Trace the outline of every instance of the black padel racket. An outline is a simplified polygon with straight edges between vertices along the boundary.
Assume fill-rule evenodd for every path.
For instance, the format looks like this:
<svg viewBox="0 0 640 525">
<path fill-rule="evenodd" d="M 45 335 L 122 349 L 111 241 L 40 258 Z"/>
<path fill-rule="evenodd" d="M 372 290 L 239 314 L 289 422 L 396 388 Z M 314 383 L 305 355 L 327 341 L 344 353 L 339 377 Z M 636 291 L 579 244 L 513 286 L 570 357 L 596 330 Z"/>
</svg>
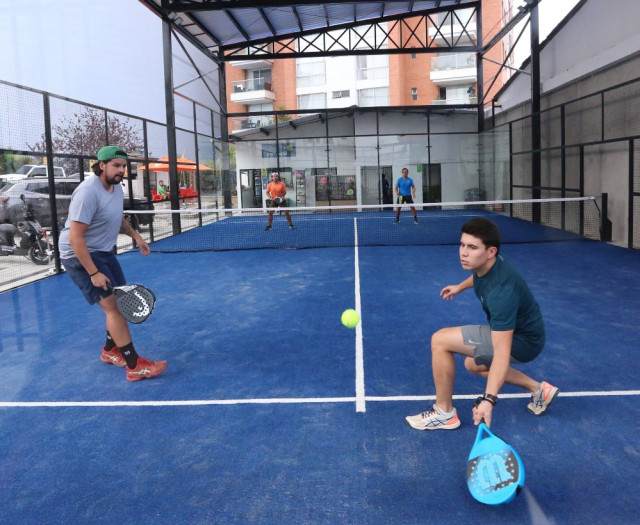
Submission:
<svg viewBox="0 0 640 525">
<path fill-rule="evenodd" d="M 115 296 L 118 308 L 123 317 L 128 321 L 135 324 L 142 323 L 150 316 L 154 309 L 156 300 L 155 296 L 151 290 L 139 284 L 130 284 L 116 287 L 108 285 L 113 292 Z"/>
<path fill-rule="evenodd" d="M 466 477 L 469 491 L 475 499 L 482 503 L 490 505 L 499 505 L 511 501 L 519 492 L 525 481 L 525 471 L 521 459 L 515 450 L 500 438 L 493 434 L 484 423 L 480 423 L 474 444 L 468 458 Z"/>
</svg>

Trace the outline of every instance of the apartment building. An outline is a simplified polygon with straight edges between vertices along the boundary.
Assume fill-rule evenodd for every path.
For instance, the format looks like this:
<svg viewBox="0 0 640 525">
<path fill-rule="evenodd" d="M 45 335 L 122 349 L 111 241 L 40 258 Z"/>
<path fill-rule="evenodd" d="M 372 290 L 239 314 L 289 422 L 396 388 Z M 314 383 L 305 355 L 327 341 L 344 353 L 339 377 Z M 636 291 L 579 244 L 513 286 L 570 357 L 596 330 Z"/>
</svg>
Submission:
<svg viewBox="0 0 640 525">
<path fill-rule="evenodd" d="M 270 60 L 253 55 L 250 60 L 226 63 L 227 105 L 229 113 L 246 113 L 280 111 L 291 111 L 293 115 L 298 110 L 350 107 L 410 106 L 460 104 L 477 104 L 477 70 L 475 53 L 416 53 L 365 55 Z M 429 40 L 437 46 L 447 47 L 445 39 L 453 37 L 457 45 L 474 45 L 477 40 L 477 24 L 474 8 L 456 10 L 455 16 L 448 12 L 437 13 L 428 27 Z M 493 37 L 511 16 L 512 0 L 483 0 L 482 9 L 483 43 Z M 508 78 L 508 69 L 490 86 L 486 79 L 493 79 L 503 61 L 509 54 L 511 39 L 508 35 L 485 56 L 493 61 L 485 61 L 483 65 L 485 88 L 489 90 L 489 96 L 498 90 Z M 259 127 L 273 123 L 274 115 L 248 115 L 229 119 L 229 132 Z M 395 42 L 404 41 L 404 49 L 411 47 L 411 38 L 402 38 L 400 24 L 389 27 L 388 47 L 392 47 Z M 404 31 L 409 26 L 418 34 L 425 34 L 425 29 L 419 25 L 427 23 L 425 18 L 407 19 Z M 374 37 L 364 35 L 362 47 L 367 48 L 366 39 Z"/>
</svg>

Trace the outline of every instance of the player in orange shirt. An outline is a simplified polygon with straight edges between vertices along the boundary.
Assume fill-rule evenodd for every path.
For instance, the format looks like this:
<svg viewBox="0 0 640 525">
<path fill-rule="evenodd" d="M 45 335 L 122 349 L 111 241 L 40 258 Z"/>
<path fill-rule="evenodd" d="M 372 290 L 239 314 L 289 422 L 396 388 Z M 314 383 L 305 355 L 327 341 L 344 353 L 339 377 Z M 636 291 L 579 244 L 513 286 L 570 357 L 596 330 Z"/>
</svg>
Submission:
<svg viewBox="0 0 640 525">
<path fill-rule="evenodd" d="M 282 182 L 278 173 L 274 172 L 271 176 L 272 180 L 267 186 L 266 194 L 270 201 L 270 207 L 272 208 L 268 213 L 268 224 L 265 228 L 265 232 L 272 230 L 272 225 L 274 209 L 278 207 L 282 207 L 286 206 L 286 185 Z M 289 224 L 289 227 L 292 231 L 294 228 L 290 214 L 286 209 L 284 211 L 285 216 Z"/>
</svg>

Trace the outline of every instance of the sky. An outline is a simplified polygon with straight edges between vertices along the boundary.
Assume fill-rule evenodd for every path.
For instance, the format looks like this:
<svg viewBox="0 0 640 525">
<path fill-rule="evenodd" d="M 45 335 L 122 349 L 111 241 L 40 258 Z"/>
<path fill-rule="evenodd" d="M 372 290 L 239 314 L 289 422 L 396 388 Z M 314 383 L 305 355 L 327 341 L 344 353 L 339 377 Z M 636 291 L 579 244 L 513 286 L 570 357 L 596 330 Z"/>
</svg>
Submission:
<svg viewBox="0 0 640 525">
<path fill-rule="evenodd" d="M 543 42 L 546 38 L 580 0 L 541 0 L 539 7 L 539 41 Z M 520 65 L 530 54 L 530 39 L 529 28 L 527 28 L 514 51 L 514 63 Z M 524 0 L 514 0 L 515 8 L 519 5 L 524 5 Z M 514 32 L 517 36 L 521 29 L 521 25 L 519 25 Z"/>
<path fill-rule="evenodd" d="M 161 122 L 165 122 L 164 77 L 162 50 L 162 29 L 160 19 L 137 0 L 0 0 L 0 79 L 81 101 L 90 103 Z M 540 37 L 542 41 L 579 0 L 540 0 Z M 179 73 L 174 73 L 174 85 L 180 85 Z M 515 63 L 520 64 L 523 58 L 517 58 Z"/>
<path fill-rule="evenodd" d="M 155 120 L 164 121 L 164 78 L 162 54 L 162 29 L 160 20 L 137 0 L 0 0 L 0 79 L 31 87 L 85 102 L 93 103 Z"/>
</svg>

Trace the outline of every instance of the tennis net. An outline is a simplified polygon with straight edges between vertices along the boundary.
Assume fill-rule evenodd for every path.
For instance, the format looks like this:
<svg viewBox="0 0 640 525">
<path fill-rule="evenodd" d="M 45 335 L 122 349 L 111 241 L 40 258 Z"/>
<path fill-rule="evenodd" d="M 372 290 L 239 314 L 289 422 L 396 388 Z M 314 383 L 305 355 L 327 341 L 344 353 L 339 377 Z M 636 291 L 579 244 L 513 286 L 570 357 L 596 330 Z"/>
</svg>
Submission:
<svg viewBox="0 0 640 525">
<path fill-rule="evenodd" d="M 142 230 L 141 234 L 156 252 L 183 252 L 258 249 L 293 249 L 355 246 L 397 246 L 459 244 L 461 225 L 474 217 L 485 217 L 494 221 L 500 228 L 503 243 L 529 243 L 563 241 L 585 239 L 600 240 L 601 214 L 595 197 L 582 198 L 488 201 L 423 204 L 305 207 L 279 208 L 275 210 L 271 230 L 266 232 L 268 208 L 161 210 L 129 213 L 153 213 L 151 225 Z M 290 229 L 284 213 L 286 209 L 290 214 L 294 229 Z M 400 222 L 395 224 L 395 209 L 401 207 Z M 412 205 L 416 209 L 417 223 L 415 225 L 411 210 Z M 130 243 L 119 246 L 120 250 L 132 248 Z"/>
</svg>

